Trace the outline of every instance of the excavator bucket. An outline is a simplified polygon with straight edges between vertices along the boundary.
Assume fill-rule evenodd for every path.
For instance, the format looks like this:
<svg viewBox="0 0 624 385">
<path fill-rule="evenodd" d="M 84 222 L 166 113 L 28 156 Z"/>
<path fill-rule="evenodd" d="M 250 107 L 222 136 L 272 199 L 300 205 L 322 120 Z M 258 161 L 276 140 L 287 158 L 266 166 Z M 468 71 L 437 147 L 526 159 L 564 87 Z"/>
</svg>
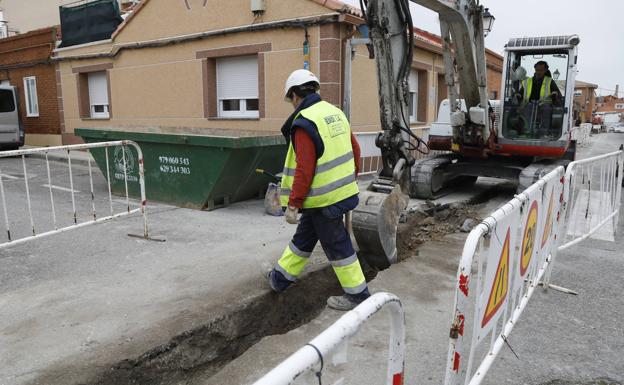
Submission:
<svg viewBox="0 0 624 385">
<path fill-rule="evenodd" d="M 396 185 L 390 194 L 370 191 L 364 191 L 360 193 L 360 203 L 353 212 L 352 221 L 354 234 L 359 249 L 358 254 L 370 267 L 376 270 L 383 270 L 398 261 L 396 244 L 398 223 L 401 212 L 407 207 L 408 197 L 402 193 L 400 186 Z"/>
</svg>

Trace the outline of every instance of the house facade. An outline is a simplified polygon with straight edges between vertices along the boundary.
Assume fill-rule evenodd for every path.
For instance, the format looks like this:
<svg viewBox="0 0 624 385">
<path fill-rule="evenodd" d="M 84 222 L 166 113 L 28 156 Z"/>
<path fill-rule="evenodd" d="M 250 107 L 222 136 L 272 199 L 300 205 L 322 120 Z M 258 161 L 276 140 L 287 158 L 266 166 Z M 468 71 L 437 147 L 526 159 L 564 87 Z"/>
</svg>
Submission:
<svg viewBox="0 0 624 385">
<path fill-rule="evenodd" d="M 226 6 L 219 6 L 219 1 L 189 0 L 183 1 L 143 0 L 108 40 L 55 50 L 55 59 L 59 65 L 62 88 L 64 117 L 67 134 L 81 127 L 127 127 L 131 129 L 150 127 L 189 127 L 203 129 L 278 131 L 293 108 L 283 100 L 283 85 L 289 73 L 309 62 L 309 69 L 320 77 L 322 98 L 334 104 L 342 106 L 345 86 L 346 43 L 347 39 L 360 36 L 357 28 L 363 23 L 359 11 L 336 0 L 265 0 L 263 10 L 252 10 L 248 0 L 229 0 Z M 413 128 L 425 127 L 435 119 L 439 102 L 446 97 L 440 39 L 435 35 L 417 29 L 410 82 L 411 101 L 410 120 Z M 352 60 L 351 105 L 351 122 L 354 132 L 362 135 L 380 131 L 376 67 L 365 46 L 358 46 Z M 489 87 L 493 96 L 500 88 L 502 57 L 488 50 Z"/>
<path fill-rule="evenodd" d="M 575 120 L 580 120 L 581 123 L 592 123 L 593 112 L 596 110 L 596 90 L 598 85 L 577 80 L 575 81 L 574 108 Z"/>
<path fill-rule="evenodd" d="M 0 83 L 17 87 L 19 99 L 18 106 L 21 120 L 25 130 L 25 145 L 61 145 L 64 124 L 62 96 L 60 92 L 60 75 L 57 64 L 50 59 L 58 38 L 56 28 L 48 27 L 9 37 L 0 39 Z"/>
</svg>

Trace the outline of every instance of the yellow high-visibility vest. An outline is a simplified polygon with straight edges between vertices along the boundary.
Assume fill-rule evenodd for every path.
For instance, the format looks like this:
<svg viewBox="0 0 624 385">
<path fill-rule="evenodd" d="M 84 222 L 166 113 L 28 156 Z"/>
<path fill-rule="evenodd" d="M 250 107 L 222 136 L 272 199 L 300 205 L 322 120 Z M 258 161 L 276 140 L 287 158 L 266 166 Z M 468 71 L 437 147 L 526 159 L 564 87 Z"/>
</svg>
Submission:
<svg viewBox="0 0 624 385">
<path fill-rule="evenodd" d="M 315 123 L 320 137 L 324 145 L 324 151 L 322 155 L 317 161 L 315 172 L 309 192 L 303 203 L 303 208 L 317 208 L 331 205 L 354 195 L 359 192 L 355 177 L 355 169 L 354 156 L 351 141 L 351 129 L 346 117 L 342 111 L 326 101 L 321 101 L 309 107 L 302 110 L 295 119 L 301 116 Z M 284 165 L 281 187 L 280 201 L 282 206 L 287 206 L 293 183 L 297 165 L 295 152 L 291 141 L 289 145 Z"/>
<path fill-rule="evenodd" d="M 539 97 L 541 103 L 551 103 L 552 101 L 550 95 L 550 90 L 552 78 L 545 76 L 542 82 Z M 533 83 L 533 78 L 528 78 L 523 81 L 523 86 L 524 92 L 523 99 L 523 103 L 527 104 L 531 95 Z M 547 99 L 543 97 L 548 96 Z"/>
</svg>

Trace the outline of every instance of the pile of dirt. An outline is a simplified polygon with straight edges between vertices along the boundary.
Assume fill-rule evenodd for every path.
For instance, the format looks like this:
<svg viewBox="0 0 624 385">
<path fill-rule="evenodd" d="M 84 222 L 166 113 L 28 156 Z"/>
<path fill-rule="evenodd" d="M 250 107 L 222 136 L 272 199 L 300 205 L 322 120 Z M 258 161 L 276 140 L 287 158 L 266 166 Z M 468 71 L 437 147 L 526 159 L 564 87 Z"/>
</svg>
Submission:
<svg viewBox="0 0 624 385">
<path fill-rule="evenodd" d="M 431 240 L 438 240 L 448 234 L 462 232 L 468 232 L 481 221 L 477 213 L 477 207 L 473 205 L 455 205 L 444 207 L 436 206 L 431 204 L 423 210 L 418 210 L 407 212 L 399 225 L 397 239 L 398 258 L 401 260 L 408 258 L 416 254 L 418 247 L 425 242 Z"/>
</svg>

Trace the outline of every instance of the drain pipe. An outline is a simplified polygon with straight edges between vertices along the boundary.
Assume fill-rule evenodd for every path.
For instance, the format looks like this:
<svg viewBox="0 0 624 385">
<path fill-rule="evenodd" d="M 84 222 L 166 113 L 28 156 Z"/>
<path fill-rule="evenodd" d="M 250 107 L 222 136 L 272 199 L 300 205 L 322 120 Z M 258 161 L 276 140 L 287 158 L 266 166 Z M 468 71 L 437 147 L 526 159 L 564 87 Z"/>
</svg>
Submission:
<svg viewBox="0 0 624 385">
<path fill-rule="evenodd" d="M 122 44 L 114 46 L 110 52 L 59 57 L 52 58 L 53 61 L 81 60 L 103 58 L 113 58 L 123 50 L 160 47 L 170 45 L 213 37 L 246 32 L 254 32 L 272 29 L 287 28 L 306 28 L 310 26 L 327 24 L 339 22 L 340 13 L 333 13 L 324 15 L 311 17 L 291 19 L 223 29 L 178 36 L 169 38 L 164 38 L 139 42 Z"/>
</svg>

